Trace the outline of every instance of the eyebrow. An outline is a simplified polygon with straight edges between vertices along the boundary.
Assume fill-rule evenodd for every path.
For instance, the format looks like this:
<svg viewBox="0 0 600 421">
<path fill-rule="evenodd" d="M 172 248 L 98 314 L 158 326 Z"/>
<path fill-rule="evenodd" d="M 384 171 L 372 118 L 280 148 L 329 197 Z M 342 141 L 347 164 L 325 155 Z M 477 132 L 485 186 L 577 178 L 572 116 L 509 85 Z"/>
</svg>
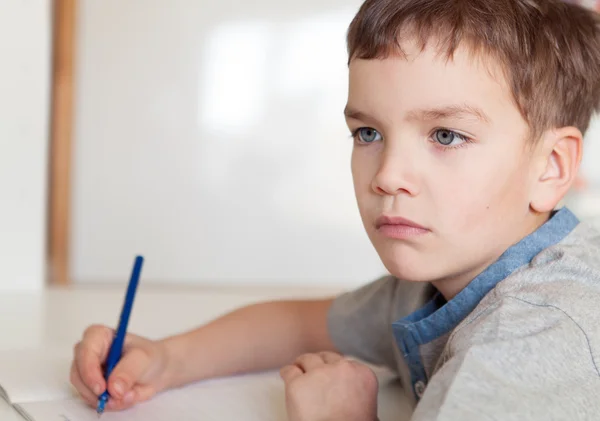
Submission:
<svg viewBox="0 0 600 421">
<path fill-rule="evenodd" d="M 475 119 L 488 124 L 492 121 L 484 111 L 477 107 L 466 104 L 452 105 L 440 107 L 414 110 L 407 113 L 406 120 L 417 120 L 424 121 L 455 118 L 456 119 Z M 344 114 L 346 118 L 354 119 L 366 122 L 378 122 L 375 118 L 365 113 L 353 108 L 347 106 L 344 110 Z"/>
<path fill-rule="evenodd" d="M 359 120 L 370 124 L 378 125 L 379 123 L 377 119 L 365 113 L 351 107 L 347 105 L 344 110 L 344 116 L 349 119 Z"/>
<path fill-rule="evenodd" d="M 425 121 L 429 120 L 448 119 L 452 118 L 459 119 L 475 119 L 488 124 L 492 121 L 491 120 L 484 111 L 477 107 L 466 104 L 462 104 L 458 105 L 452 105 L 436 108 L 413 110 L 407 114 L 407 120 L 421 120 Z"/>
</svg>

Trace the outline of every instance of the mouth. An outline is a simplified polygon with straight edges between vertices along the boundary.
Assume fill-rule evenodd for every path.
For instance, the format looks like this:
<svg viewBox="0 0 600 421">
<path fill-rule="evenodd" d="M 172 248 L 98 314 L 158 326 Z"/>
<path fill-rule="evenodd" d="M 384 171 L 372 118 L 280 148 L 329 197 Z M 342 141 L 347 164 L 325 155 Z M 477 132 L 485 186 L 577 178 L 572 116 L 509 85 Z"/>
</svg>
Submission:
<svg viewBox="0 0 600 421">
<path fill-rule="evenodd" d="M 381 215 L 383 216 L 378 217 L 375 224 L 377 231 L 386 237 L 397 239 L 405 239 L 425 234 L 431 231 L 430 230 L 419 224 L 406 218 L 395 216 Z"/>
<path fill-rule="evenodd" d="M 416 228 L 424 230 L 428 229 L 408 219 L 401 217 L 383 215 L 376 219 L 376 228 L 378 229 L 385 225 L 402 225 L 408 227 Z"/>
</svg>

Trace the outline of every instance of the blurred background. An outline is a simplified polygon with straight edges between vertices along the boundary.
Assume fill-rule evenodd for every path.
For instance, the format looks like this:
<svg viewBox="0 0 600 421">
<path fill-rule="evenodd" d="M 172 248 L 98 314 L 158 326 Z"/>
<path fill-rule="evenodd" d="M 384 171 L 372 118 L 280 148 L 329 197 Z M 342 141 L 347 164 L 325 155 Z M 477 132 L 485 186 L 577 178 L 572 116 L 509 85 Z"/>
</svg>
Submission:
<svg viewBox="0 0 600 421">
<path fill-rule="evenodd" d="M 385 272 L 362 228 L 353 195 L 349 163 L 351 143 L 342 113 L 346 101 L 347 79 L 345 32 L 361 0 L 252 1 L 214 0 L 4 0 L 0 7 L 0 50 L 2 58 L 0 85 L 0 185 L 5 197 L 0 220 L 0 289 L 36 290 L 48 285 L 80 285 L 126 283 L 135 254 L 145 255 L 144 282 L 174 285 L 294 285 L 355 287 Z M 581 186 L 564 201 L 583 219 L 600 219 L 600 123 L 596 120 L 587 136 Z"/>
</svg>

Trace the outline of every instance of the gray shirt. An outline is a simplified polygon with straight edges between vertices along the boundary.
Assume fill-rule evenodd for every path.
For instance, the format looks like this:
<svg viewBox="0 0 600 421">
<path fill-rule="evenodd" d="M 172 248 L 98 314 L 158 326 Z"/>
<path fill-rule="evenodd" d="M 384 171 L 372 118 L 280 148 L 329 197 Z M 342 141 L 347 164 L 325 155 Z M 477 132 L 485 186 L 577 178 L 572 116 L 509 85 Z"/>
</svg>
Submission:
<svg viewBox="0 0 600 421">
<path fill-rule="evenodd" d="M 468 286 L 448 302 L 429 283 L 409 283 L 388 275 L 359 289 L 336 297 L 330 311 L 328 322 L 332 339 L 340 351 L 378 365 L 384 365 L 395 371 L 414 406 L 413 421 L 526 420 L 600 420 L 600 232 L 586 222 L 581 222 L 566 208 L 562 208 L 537 230 L 510 248 L 492 265 L 470 282 Z"/>
</svg>

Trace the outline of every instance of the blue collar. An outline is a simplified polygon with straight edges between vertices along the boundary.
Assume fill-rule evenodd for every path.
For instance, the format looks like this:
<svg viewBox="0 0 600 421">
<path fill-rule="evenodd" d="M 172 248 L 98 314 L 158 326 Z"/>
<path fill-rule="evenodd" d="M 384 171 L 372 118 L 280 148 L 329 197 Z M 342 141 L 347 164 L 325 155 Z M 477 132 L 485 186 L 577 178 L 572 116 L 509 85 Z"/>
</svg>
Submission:
<svg viewBox="0 0 600 421">
<path fill-rule="evenodd" d="M 395 335 L 403 337 L 411 336 L 410 342 L 415 345 L 421 345 L 432 341 L 452 330 L 471 313 L 485 295 L 499 283 L 520 267 L 530 263 L 533 258 L 543 250 L 563 239 L 579 222 L 578 218 L 566 207 L 552 213 L 551 218 L 535 231 L 505 251 L 498 260 L 475 278 L 459 293 L 447 303 L 439 292 L 425 306 L 408 316 L 393 323 Z"/>
</svg>

